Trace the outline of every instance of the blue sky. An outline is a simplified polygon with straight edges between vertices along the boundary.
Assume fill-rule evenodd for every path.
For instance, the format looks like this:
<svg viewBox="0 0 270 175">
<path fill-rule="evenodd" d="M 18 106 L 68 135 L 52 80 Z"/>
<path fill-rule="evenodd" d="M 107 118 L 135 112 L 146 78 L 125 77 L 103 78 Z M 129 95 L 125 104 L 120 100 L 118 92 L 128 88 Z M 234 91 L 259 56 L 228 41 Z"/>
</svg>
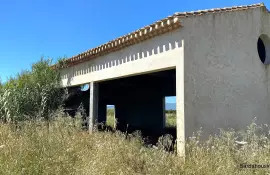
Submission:
<svg viewBox="0 0 270 175">
<path fill-rule="evenodd" d="M 0 11 L 0 76 L 3 82 L 9 76 L 13 75 L 23 69 L 29 69 L 31 64 L 40 59 L 41 56 L 48 57 L 55 59 L 65 56 L 69 57 L 84 51 L 113 39 L 168 16 L 176 12 L 190 11 L 211 8 L 258 3 L 262 1 L 252 0 L 210 0 L 206 1 L 198 0 L 189 1 L 171 0 L 135 0 L 137 1 L 111 0 L 52 0 L 1 0 Z M 265 4 L 270 7 L 270 2 L 265 0 Z M 171 99 L 167 102 L 174 102 L 176 99 Z"/>
</svg>

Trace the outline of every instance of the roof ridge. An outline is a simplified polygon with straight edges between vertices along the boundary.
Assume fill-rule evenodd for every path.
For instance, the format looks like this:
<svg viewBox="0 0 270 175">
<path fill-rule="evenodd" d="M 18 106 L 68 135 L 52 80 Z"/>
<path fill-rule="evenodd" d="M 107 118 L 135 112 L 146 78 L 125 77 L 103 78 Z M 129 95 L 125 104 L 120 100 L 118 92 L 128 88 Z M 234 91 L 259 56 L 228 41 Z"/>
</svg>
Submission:
<svg viewBox="0 0 270 175">
<path fill-rule="evenodd" d="M 183 17 L 195 16 L 199 16 L 208 13 L 206 14 L 213 13 L 225 12 L 232 11 L 238 11 L 250 9 L 261 7 L 265 7 L 265 5 L 262 1 L 261 3 L 252 4 L 248 5 L 231 6 L 229 7 L 217 8 L 205 9 L 193 11 L 179 12 L 174 13 L 174 16 Z"/>
<path fill-rule="evenodd" d="M 263 2 L 255 4 L 247 5 L 235 6 L 220 8 L 216 8 L 201 10 L 185 12 L 177 12 L 172 15 L 155 22 L 147 26 L 145 26 L 139 29 L 122 36 L 91 49 L 88 50 L 77 55 L 67 59 L 68 67 L 72 65 L 78 64 L 85 61 L 113 52 L 148 39 L 176 29 L 182 27 L 180 19 L 185 18 L 192 16 L 199 16 L 207 14 L 216 13 L 239 11 L 257 8 L 263 7 L 269 11 L 265 6 Z"/>
</svg>

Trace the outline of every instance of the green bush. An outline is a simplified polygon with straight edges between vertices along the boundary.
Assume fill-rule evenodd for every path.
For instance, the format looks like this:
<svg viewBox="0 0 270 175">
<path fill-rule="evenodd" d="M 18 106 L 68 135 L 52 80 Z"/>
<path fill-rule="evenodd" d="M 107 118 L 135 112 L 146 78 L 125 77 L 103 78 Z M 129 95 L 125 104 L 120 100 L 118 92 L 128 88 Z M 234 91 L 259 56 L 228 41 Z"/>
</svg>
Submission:
<svg viewBox="0 0 270 175">
<path fill-rule="evenodd" d="M 47 120 L 49 119 L 50 113 L 56 109 L 62 104 L 64 91 L 60 87 L 61 83 L 60 73 L 58 69 L 52 69 L 51 65 L 51 60 L 41 58 L 41 60 L 33 64 L 30 71 L 23 71 L 16 76 L 11 78 L 0 86 L 0 119 L 3 121 L 20 121 L 30 119 L 43 118 Z"/>
<path fill-rule="evenodd" d="M 176 110 L 166 110 L 166 113 L 169 114 L 175 114 L 176 116 Z"/>
</svg>

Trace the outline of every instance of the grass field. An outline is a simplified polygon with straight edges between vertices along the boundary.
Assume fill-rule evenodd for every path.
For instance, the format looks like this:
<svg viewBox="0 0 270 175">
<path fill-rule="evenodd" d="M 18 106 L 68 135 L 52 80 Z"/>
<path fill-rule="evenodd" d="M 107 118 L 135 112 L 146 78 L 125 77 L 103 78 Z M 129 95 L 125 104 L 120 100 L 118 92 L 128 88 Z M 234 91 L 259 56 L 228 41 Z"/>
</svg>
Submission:
<svg viewBox="0 0 270 175">
<path fill-rule="evenodd" d="M 159 149 L 144 147 L 141 139 L 138 135 L 131 136 L 127 140 L 124 135 L 120 133 L 100 132 L 94 132 L 91 136 L 86 132 L 80 130 L 80 124 L 76 120 L 60 118 L 55 121 L 51 122 L 49 128 L 47 124 L 42 122 L 28 123 L 22 123 L 16 127 L 11 124 L 0 124 L 0 173 L 5 175 L 14 174 L 92 174 L 113 174 L 117 175 L 122 174 L 152 174 L 154 175 L 173 174 L 264 174 L 269 173 L 269 168 L 245 169 L 238 168 L 241 163 L 248 163 L 267 164 L 270 160 L 270 143 L 267 135 L 256 135 L 254 132 L 261 129 L 253 123 L 242 136 L 248 143 L 241 148 L 234 143 L 235 138 L 240 135 L 232 131 L 224 132 L 219 136 L 211 137 L 207 142 L 199 143 L 198 136 L 186 141 L 186 161 L 185 163 L 173 153 L 164 152 L 159 146 Z"/>
<path fill-rule="evenodd" d="M 115 113 L 113 109 L 107 109 L 107 119 L 106 123 L 109 127 L 110 126 L 114 128 L 115 126 L 115 119 L 114 115 Z"/>
<path fill-rule="evenodd" d="M 166 127 L 176 127 L 176 114 L 166 113 Z"/>
</svg>

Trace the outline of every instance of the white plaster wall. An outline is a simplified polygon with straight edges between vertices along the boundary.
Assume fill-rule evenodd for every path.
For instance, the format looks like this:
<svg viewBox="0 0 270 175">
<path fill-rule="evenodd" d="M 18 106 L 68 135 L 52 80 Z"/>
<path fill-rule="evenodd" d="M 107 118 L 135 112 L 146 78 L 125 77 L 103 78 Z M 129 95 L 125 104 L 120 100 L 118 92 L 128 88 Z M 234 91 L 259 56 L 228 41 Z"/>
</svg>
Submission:
<svg viewBox="0 0 270 175">
<path fill-rule="evenodd" d="M 231 12 L 216 14 L 211 14 L 199 17 L 191 17 L 183 21 L 182 36 L 184 36 L 185 45 L 184 49 L 185 89 L 184 87 L 185 97 L 185 124 L 186 138 L 201 127 L 204 132 L 204 136 L 215 133 L 220 128 L 225 128 L 244 129 L 247 125 L 251 124 L 253 118 L 257 117 L 257 123 L 269 123 L 269 99 L 268 88 L 269 66 L 262 65 L 257 52 L 257 38 L 263 33 L 270 35 L 269 18 L 269 14 L 259 9 L 252 9 L 245 11 Z"/>
<path fill-rule="evenodd" d="M 99 57 L 96 59 L 83 63 L 74 66 L 66 69 L 63 69 L 61 73 L 62 77 L 63 86 L 71 86 L 78 85 L 91 82 L 92 81 L 100 81 L 134 75 L 163 70 L 174 68 L 176 65 L 177 58 L 182 57 L 183 55 L 183 51 L 179 35 L 180 30 L 176 30 L 151 39 L 150 39 L 140 43 L 123 49 L 119 51 L 115 52 Z"/>
</svg>

